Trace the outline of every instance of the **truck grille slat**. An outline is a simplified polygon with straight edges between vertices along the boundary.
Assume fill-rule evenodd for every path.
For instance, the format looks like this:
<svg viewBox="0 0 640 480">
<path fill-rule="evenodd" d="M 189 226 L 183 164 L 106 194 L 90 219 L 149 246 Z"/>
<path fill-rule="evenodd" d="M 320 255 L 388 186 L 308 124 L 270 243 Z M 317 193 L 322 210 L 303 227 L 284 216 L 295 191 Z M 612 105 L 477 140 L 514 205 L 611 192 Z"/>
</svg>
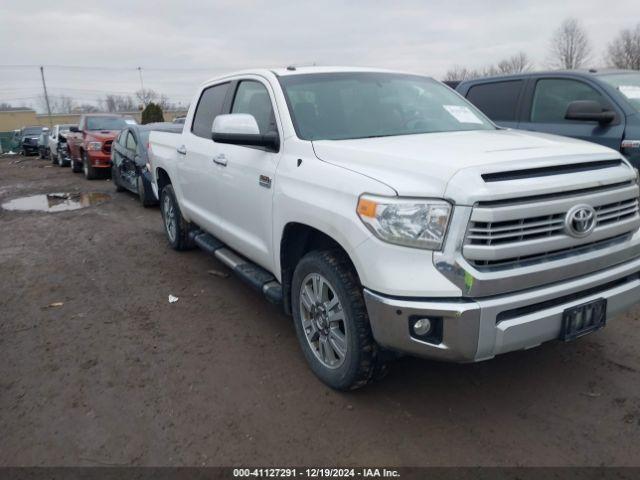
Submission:
<svg viewBox="0 0 640 480">
<path fill-rule="evenodd" d="M 549 261 L 565 254 L 577 255 L 582 252 L 605 247 L 614 239 L 625 238 L 640 227 L 640 206 L 638 200 L 638 186 L 627 186 L 614 185 L 610 190 L 589 195 L 585 192 L 578 192 L 573 196 L 563 192 L 561 201 L 521 203 L 518 198 L 511 204 L 504 202 L 500 205 L 492 206 L 483 205 L 474 207 L 463 247 L 463 256 L 478 269 L 517 268 L 525 263 Z M 592 233 L 585 238 L 573 238 L 565 231 L 565 217 L 570 208 L 583 203 L 592 206 L 596 213 L 596 225 Z M 548 214 L 541 215 L 546 207 Z"/>
</svg>

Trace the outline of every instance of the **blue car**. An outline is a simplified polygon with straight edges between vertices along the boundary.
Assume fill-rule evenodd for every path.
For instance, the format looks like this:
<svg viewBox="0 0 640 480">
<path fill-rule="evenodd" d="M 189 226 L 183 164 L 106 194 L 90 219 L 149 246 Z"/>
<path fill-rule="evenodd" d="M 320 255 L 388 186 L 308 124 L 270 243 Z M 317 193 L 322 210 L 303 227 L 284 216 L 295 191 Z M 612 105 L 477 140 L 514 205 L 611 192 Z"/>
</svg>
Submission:
<svg viewBox="0 0 640 480">
<path fill-rule="evenodd" d="M 158 200 L 152 190 L 150 173 L 149 169 L 148 142 L 150 132 L 154 130 L 181 133 L 184 125 L 169 123 L 153 123 L 155 124 L 141 125 L 131 124 L 121 131 L 113 142 L 111 150 L 112 180 L 117 191 L 123 191 L 127 190 L 137 194 L 143 206 L 147 207 L 157 204 Z"/>
<path fill-rule="evenodd" d="M 506 127 L 554 134 L 577 138 L 601 144 L 620 151 L 636 168 L 640 168 L 640 72 L 629 70 L 592 70 L 587 70 L 526 73 L 464 81 L 456 85 L 456 90 L 474 104 L 498 125 Z"/>
</svg>

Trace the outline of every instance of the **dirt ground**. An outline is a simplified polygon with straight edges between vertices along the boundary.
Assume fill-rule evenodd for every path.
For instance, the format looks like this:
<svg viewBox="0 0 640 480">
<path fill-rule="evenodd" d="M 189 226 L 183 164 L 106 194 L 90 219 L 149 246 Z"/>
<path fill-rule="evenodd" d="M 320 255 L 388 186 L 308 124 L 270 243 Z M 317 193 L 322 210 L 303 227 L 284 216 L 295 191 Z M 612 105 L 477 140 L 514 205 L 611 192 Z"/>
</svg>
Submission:
<svg viewBox="0 0 640 480">
<path fill-rule="evenodd" d="M 333 392 L 315 379 L 303 360 L 290 319 L 236 278 L 211 275 L 210 270 L 227 271 L 223 265 L 200 251 L 174 252 L 166 244 L 158 208 L 143 209 L 132 194 L 116 192 L 109 180 L 86 181 L 83 176 L 34 158 L 6 157 L 0 159 L 0 203 L 25 195 L 56 192 L 107 192 L 112 199 L 81 210 L 53 213 L 0 211 L 0 465 L 264 465 L 386 465 L 390 466 L 481 465 L 553 466 L 562 465 L 640 465 L 640 325 L 638 308 L 610 322 L 604 330 L 568 345 L 556 342 L 473 365 L 453 365 L 408 358 L 395 361 L 386 380 L 351 394 Z M 169 294 L 180 298 L 170 305 Z"/>
</svg>

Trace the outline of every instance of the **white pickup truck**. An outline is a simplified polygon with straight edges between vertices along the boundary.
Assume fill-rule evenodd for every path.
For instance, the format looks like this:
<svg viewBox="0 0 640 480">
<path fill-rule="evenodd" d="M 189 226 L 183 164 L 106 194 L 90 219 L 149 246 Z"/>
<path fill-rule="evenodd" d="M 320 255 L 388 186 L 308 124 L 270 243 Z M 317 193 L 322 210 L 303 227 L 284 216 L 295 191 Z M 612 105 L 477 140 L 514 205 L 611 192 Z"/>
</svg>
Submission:
<svg viewBox="0 0 640 480">
<path fill-rule="evenodd" d="M 302 349 L 313 372 L 334 389 L 354 389 L 384 373 L 385 361 L 396 352 L 449 361 L 473 362 L 558 339 L 568 341 L 603 327 L 609 319 L 637 302 L 640 294 L 640 247 L 637 173 L 619 152 L 585 141 L 499 128 L 453 90 L 427 77 L 379 70 L 350 68 L 292 68 L 246 71 L 208 81 L 199 88 L 187 116 L 183 133 L 152 132 L 150 139 L 151 169 L 169 243 L 177 250 L 198 246 L 214 255 L 292 316 Z"/>
</svg>

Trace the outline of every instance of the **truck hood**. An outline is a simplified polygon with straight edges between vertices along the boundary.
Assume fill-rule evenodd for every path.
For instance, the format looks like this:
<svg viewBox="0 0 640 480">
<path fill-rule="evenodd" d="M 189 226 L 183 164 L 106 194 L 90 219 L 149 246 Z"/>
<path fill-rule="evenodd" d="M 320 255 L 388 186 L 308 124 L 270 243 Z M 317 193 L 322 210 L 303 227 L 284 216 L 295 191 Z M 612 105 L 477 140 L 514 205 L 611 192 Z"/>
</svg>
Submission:
<svg viewBox="0 0 640 480">
<path fill-rule="evenodd" d="M 118 134 L 120 130 L 102 130 L 98 131 L 87 131 L 86 137 L 87 141 L 100 141 L 105 142 L 103 141 L 113 140 Z"/>
<path fill-rule="evenodd" d="M 403 196 L 432 197 L 444 197 L 449 182 L 459 171 L 473 169 L 480 173 L 573 163 L 579 161 L 585 161 L 620 158 L 620 154 L 614 150 L 592 143 L 560 136 L 514 130 L 500 129 L 496 130 L 447 132 L 333 141 L 325 140 L 313 141 L 314 152 L 320 160 L 343 167 L 375 179 L 387 185 Z"/>
</svg>

